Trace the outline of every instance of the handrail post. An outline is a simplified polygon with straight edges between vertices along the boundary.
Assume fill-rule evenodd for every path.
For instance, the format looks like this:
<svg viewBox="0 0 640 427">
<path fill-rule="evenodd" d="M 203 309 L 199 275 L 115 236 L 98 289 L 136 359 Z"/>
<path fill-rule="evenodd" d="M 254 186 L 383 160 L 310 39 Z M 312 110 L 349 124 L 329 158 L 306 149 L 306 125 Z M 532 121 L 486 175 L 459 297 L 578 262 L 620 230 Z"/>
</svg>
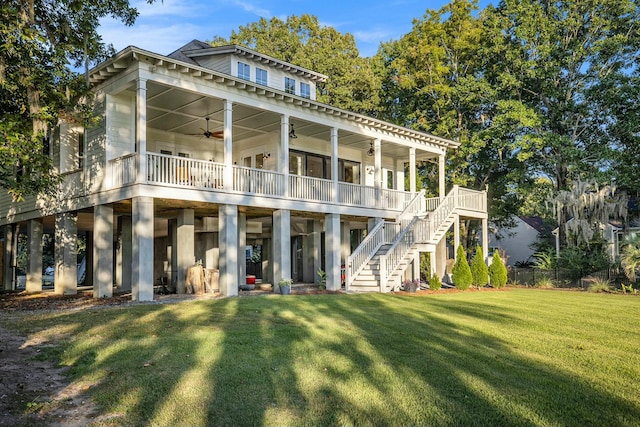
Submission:
<svg viewBox="0 0 640 427">
<path fill-rule="evenodd" d="M 380 286 L 380 291 L 382 294 L 386 288 L 387 276 L 386 265 L 387 255 L 381 255 L 379 259 L 379 272 L 380 276 L 379 280 Z"/>
</svg>

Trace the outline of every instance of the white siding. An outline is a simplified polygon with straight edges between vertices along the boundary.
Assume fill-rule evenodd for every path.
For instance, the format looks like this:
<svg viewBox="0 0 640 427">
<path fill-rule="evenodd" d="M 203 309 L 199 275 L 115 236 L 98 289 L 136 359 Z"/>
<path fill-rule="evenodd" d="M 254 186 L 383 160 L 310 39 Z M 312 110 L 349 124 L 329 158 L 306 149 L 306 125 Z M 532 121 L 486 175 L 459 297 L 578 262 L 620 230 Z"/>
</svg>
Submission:
<svg viewBox="0 0 640 427">
<path fill-rule="evenodd" d="M 134 153 L 135 149 L 135 97 L 130 94 L 121 94 L 116 96 L 110 95 L 107 96 L 107 112 L 106 131 L 108 148 L 107 151 L 107 159 L 111 159 Z"/>
<path fill-rule="evenodd" d="M 223 73 L 237 76 L 237 62 L 234 66 L 235 74 L 232 68 L 232 62 L 233 57 L 226 55 L 221 56 L 215 56 L 207 58 L 196 58 L 197 62 L 203 67 L 208 68 L 212 70 L 218 71 Z M 251 75 L 254 75 L 253 71 Z"/>
<path fill-rule="evenodd" d="M 95 127 L 86 129 L 85 132 L 86 147 L 85 156 L 85 166 L 89 179 L 90 191 L 97 191 L 104 187 L 104 177 L 106 166 L 106 132 L 105 121 L 103 118 Z M 95 111 L 96 115 L 104 118 L 105 104 L 103 98 L 103 102 L 98 105 Z"/>
</svg>

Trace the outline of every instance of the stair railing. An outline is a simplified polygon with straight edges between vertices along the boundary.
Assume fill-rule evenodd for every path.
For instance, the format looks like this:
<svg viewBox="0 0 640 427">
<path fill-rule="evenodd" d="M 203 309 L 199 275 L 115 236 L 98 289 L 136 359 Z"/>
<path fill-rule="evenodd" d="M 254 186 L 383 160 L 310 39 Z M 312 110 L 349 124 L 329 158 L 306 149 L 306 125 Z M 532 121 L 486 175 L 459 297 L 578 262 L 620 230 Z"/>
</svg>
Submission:
<svg viewBox="0 0 640 427">
<path fill-rule="evenodd" d="M 436 208 L 428 214 L 430 236 L 429 240 L 434 240 L 436 233 L 441 225 L 444 224 L 452 212 L 456 209 L 458 202 L 459 187 L 455 185 Z"/>
<path fill-rule="evenodd" d="M 383 292 L 387 289 L 387 283 L 402 261 L 412 248 L 416 242 L 426 242 L 430 235 L 429 230 L 430 226 L 428 220 L 418 217 L 414 217 L 408 225 L 400 232 L 398 236 L 392 244 L 387 253 L 380 257 L 380 291 Z"/>
<path fill-rule="evenodd" d="M 398 217 L 398 222 L 388 222 L 382 221 L 375 225 L 355 250 L 345 259 L 345 289 L 348 291 L 354 279 L 360 272 L 383 244 L 389 243 L 393 241 L 401 230 L 405 228 L 414 216 L 424 212 L 425 206 L 425 191 L 423 188 L 407 205 L 403 211 Z"/>
</svg>

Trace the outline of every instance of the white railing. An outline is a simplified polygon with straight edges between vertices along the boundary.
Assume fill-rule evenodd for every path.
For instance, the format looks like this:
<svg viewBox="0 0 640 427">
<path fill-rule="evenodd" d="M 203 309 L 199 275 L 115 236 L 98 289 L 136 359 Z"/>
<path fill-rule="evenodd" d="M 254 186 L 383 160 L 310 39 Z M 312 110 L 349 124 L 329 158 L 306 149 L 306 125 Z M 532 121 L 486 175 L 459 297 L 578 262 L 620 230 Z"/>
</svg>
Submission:
<svg viewBox="0 0 640 427">
<path fill-rule="evenodd" d="M 111 187 L 115 188 L 135 183 L 138 169 L 137 164 L 138 155 L 135 153 L 113 159 L 109 161 L 110 167 Z"/>
<path fill-rule="evenodd" d="M 233 166 L 233 191 L 237 192 L 271 196 L 282 196 L 284 193 L 284 174 L 261 169 Z"/>
<path fill-rule="evenodd" d="M 381 291 L 386 290 L 388 281 L 391 277 L 409 251 L 411 250 L 415 243 L 428 241 L 429 235 L 429 221 L 418 217 L 414 217 L 407 227 L 400 232 L 387 253 L 380 257 L 380 287 Z"/>
<path fill-rule="evenodd" d="M 357 248 L 346 258 L 345 273 L 345 288 L 348 291 L 353 280 L 360 272 L 377 251 L 386 241 L 386 235 L 385 230 L 387 225 L 394 225 L 392 223 L 381 221 L 373 227 Z"/>
<path fill-rule="evenodd" d="M 424 190 L 420 190 L 409 202 L 405 203 L 405 207 L 403 211 L 398 217 L 397 222 L 382 222 L 377 224 L 350 256 L 347 257 L 346 263 L 347 275 L 345 283 L 347 291 L 353 280 L 375 254 L 382 245 L 394 242 L 400 233 L 420 214 L 424 212 L 425 205 Z"/>
<path fill-rule="evenodd" d="M 147 166 L 148 170 L 148 182 L 154 183 L 176 185 L 198 188 L 223 188 L 224 165 L 222 164 L 208 161 L 196 160 L 175 156 L 149 153 L 147 156 L 148 162 Z"/>
<path fill-rule="evenodd" d="M 433 239 L 437 230 L 440 225 L 444 224 L 447 219 L 457 206 L 458 199 L 459 187 L 455 185 L 434 211 L 430 212 L 428 216 L 430 235 L 429 241 Z"/>
<path fill-rule="evenodd" d="M 344 205 L 352 205 L 357 206 L 374 203 L 380 198 L 376 196 L 376 187 L 365 186 L 343 182 L 338 182 L 338 203 Z"/>
<path fill-rule="evenodd" d="M 487 203 L 486 192 L 482 191 L 473 190 L 461 188 L 459 190 L 457 203 L 459 208 L 471 211 L 482 212 L 486 212 L 487 208 Z"/>
<path fill-rule="evenodd" d="M 312 177 L 285 174 L 273 171 L 236 166 L 231 166 L 230 183 L 224 181 L 226 166 L 221 163 L 156 153 L 147 153 L 147 172 L 146 183 L 169 185 L 205 190 L 269 196 L 290 199 L 397 211 L 406 208 L 417 194 L 398 190 L 385 189 Z M 110 161 L 109 166 L 112 188 L 135 183 L 140 170 L 137 153 L 133 153 Z"/>
<path fill-rule="evenodd" d="M 438 197 L 433 197 L 435 198 L 429 198 L 425 199 L 425 212 L 431 212 L 435 210 L 439 204 L 442 198 Z"/>
<path fill-rule="evenodd" d="M 296 175 L 289 175 L 289 197 L 294 199 L 326 202 L 330 203 L 335 200 L 334 181 L 319 178 Z"/>
</svg>

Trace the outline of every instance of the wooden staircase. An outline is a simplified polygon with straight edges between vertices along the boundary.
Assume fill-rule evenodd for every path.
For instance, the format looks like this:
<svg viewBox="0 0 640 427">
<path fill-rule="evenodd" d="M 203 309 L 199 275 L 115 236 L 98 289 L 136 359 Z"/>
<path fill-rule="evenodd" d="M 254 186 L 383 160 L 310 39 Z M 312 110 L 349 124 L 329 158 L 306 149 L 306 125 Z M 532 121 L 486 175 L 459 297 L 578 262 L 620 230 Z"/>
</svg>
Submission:
<svg viewBox="0 0 640 427">
<path fill-rule="evenodd" d="M 405 272 L 417 254 L 421 245 L 436 245 L 445 237 L 447 232 L 456 220 L 460 206 L 468 210 L 468 194 L 462 194 L 465 199 L 461 199 L 459 188 L 455 186 L 451 191 L 432 211 L 427 213 L 410 205 L 399 217 L 397 221 L 378 225 L 347 260 L 347 269 L 346 290 L 352 292 L 387 292 L 399 289 Z M 479 206 L 486 206 L 486 193 L 475 192 L 475 195 L 485 197 Z M 413 203 L 412 204 L 424 207 L 426 203 Z M 400 230 L 391 234 L 389 230 Z M 368 255 L 360 253 L 367 251 L 371 253 Z"/>
</svg>

